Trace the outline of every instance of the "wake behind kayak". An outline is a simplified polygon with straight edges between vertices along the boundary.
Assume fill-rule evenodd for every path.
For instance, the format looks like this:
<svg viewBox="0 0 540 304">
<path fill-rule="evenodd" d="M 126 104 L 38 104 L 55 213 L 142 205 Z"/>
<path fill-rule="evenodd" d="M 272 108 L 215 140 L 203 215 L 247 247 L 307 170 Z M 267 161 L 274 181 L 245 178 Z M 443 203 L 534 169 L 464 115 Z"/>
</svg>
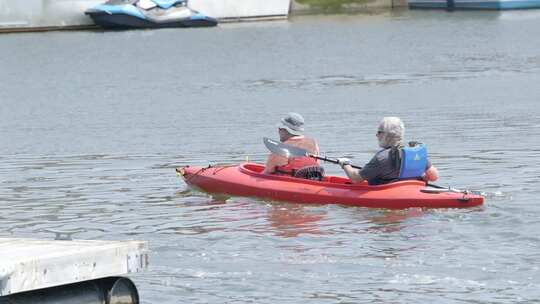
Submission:
<svg viewBox="0 0 540 304">
<path fill-rule="evenodd" d="M 189 166 L 176 169 L 188 185 L 193 186 L 209 193 L 251 197 L 307 204 L 341 204 L 345 205 L 375 208 L 401 209 L 414 207 L 429 208 L 462 208 L 483 205 L 484 197 L 479 195 L 465 192 L 439 191 L 429 191 L 426 187 L 426 183 L 418 180 L 406 180 L 383 185 L 371 186 L 364 182 L 356 184 L 352 184 L 349 179 L 337 176 L 325 176 L 322 181 L 304 179 L 281 175 L 271 175 L 262 173 L 264 169 L 264 165 L 253 163 L 244 163 L 239 165 L 229 166 L 213 166 L 203 167 Z"/>
</svg>

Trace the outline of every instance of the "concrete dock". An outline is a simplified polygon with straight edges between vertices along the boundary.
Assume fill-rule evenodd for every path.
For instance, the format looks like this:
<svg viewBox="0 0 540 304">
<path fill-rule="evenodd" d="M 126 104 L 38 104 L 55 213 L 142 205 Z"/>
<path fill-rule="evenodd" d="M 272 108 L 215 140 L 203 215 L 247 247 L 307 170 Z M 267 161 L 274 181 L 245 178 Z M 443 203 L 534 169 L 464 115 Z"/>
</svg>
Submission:
<svg viewBox="0 0 540 304">
<path fill-rule="evenodd" d="M 23 292 L 109 277 L 121 276 L 141 271 L 148 266 L 148 250 L 146 242 L 138 241 L 103 241 L 69 240 L 62 241 L 54 240 L 20 239 L 16 238 L 2 238 L 0 242 L 0 297 Z"/>
</svg>

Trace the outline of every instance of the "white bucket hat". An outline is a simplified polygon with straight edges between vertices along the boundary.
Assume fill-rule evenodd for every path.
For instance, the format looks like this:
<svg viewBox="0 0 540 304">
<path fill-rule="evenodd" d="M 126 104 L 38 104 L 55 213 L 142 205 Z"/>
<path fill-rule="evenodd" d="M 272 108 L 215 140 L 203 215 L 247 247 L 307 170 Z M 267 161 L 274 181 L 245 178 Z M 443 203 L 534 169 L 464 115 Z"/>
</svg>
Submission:
<svg viewBox="0 0 540 304">
<path fill-rule="evenodd" d="M 304 131 L 304 119 L 301 115 L 297 113 L 291 112 L 281 119 L 280 124 L 278 124 L 278 128 L 282 128 L 287 130 L 290 134 L 295 135 L 302 135 Z"/>
<path fill-rule="evenodd" d="M 404 124 L 399 117 L 385 117 L 379 122 L 378 132 L 383 132 L 382 136 L 378 138 L 379 146 L 383 148 L 387 148 L 400 145 L 402 142 L 404 136 L 405 128 Z"/>
</svg>

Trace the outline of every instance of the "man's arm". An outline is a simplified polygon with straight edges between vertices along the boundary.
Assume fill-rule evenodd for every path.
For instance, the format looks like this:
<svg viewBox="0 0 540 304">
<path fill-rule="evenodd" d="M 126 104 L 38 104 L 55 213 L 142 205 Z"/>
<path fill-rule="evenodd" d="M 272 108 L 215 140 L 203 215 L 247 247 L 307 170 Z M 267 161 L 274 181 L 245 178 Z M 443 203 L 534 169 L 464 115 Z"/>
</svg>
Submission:
<svg viewBox="0 0 540 304">
<path fill-rule="evenodd" d="M 277 155 L 272 153 L 268 157 L 267 161 L 265 165 L 265 168 L 263 173 L 271 174 L 275 172 L 275 168 L 278 166 L 286 165 L 288 163 L 288 159 L 285 157 Z"/>
<path fill-rule="evenodd" d="M 366 163 L 362 169 L 356 169 L 349 165 L 350 160 L 340 161 L 340 164 L 349 178 L 350 178 L 352 182 L 357 183 L 375 178 L 380 174 L 380 162 L 376 154 L 368 163 Z"/>
<path fill-rule="evenodd" d="M 436 181 L 439 177 L 438 169 L 435 166 L 431 165 L 425 172 L 423 179 L 427 181 L 431 181 L 432 182 Z"/>
<path fill-rule="evenodd" d="M 360 170 L 353 168 L 352 167 L 350 164 L 346 164 L 342 167 L 346 174 L 352 182 L 357 183 L 361 182 L 365 180 L 360 174 Z"/>
</svg>

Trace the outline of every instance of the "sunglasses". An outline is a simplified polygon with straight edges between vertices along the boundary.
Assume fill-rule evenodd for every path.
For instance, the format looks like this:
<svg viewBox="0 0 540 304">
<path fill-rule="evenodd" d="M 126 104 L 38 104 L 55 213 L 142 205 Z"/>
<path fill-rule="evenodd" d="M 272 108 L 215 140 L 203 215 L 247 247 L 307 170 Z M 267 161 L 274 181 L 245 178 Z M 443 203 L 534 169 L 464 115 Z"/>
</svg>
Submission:
<svg viewBox="0 0 540 304">
<path fill-rule="evenodd" d="M 383 134 L 386 132 L 382 131 L 377 131 L 376 135 L 377 134 L 378 135 Z"/>
</svg>

